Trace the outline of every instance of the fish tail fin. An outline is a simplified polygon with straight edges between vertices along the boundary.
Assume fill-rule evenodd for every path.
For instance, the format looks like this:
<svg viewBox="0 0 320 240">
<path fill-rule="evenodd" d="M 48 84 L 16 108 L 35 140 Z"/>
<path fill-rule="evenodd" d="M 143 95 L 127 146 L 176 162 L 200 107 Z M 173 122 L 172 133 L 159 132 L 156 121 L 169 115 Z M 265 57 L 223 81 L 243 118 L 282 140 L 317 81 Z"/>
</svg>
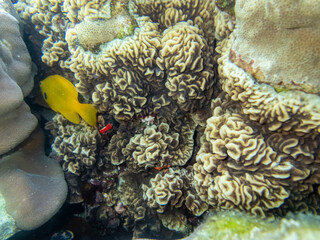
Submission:
<svg viewBox="0 0 320 240">
<path fill-rule="evenodd" d="M 90 125 L 95 127 L 96 125 L 96 119 L 97 109 L 90 104 L 80 104 L 79 108 L 80 108 L 78 113 L 84 121 Z"/>
</svg>

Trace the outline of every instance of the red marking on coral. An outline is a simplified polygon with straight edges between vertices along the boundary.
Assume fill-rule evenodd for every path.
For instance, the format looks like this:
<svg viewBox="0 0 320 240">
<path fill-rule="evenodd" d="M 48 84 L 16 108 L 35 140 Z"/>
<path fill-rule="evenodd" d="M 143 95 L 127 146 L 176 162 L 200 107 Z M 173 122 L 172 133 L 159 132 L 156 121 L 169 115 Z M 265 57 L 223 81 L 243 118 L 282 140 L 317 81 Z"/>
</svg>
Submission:
<svg viewBox="0 0 320 240">
<path fill-rule="evenodd" d="M 104 134 L 108 131 L 112 129 L 113 125 L 109 123 L 110 124 L 108 124 L 103 128 L 100 130 L 98 131 L 102 134 Z"/>
<path fill-rule="evenodd" d="M 153 168 L 159 171 L 163 170 L 161 169 L 166 169 L 172 166 L 169 165 L 164 165 L 166 166 L 159 167 L 155 167 Z"/>
</svg>

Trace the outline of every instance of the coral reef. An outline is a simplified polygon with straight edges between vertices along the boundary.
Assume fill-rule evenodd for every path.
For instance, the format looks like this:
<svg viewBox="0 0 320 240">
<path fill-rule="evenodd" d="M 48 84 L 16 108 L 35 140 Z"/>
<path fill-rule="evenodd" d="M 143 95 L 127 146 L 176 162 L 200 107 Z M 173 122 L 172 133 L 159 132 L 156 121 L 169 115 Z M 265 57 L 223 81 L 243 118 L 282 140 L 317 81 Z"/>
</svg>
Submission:
<svg viewBox="0 0 320 240">
<path fill-rule="evenodd" d="M 96 171 L 96 169 L 104 163 L 99 162 L 98 155 L 98 144 L 101 143 L 102 144 L 101 136 L 97 129 L 89 126 L 83 121 L 79 124 L 70 124 L 70 122 L 64 118 L 61 114 L 57 114 L 50 122 L 50 123 L 46 125 L 46 129 L 51 131 L 51 134 L 55 137 L 54 141 L 52 145 L 52 157 L 59 159 L 62 163 L 62 168 L 67 171 L 78 176 L 92 175 L 97 174 L 91 171 Z"/>
<path fill-rule="evenodd" d="M 61 161 L 69 186 L 71 203 L 84 202 L 86 219 L 104 235 L 123 227 L 132 231 L 134 238 L 158 238 L 163 239 L 178 238 L 189 234 L 200 218 L 209 212 L 230 209 L 245 211 L 253 215 L 272 217 L 283 216 L 290 211 L 308 211 L 319 213 L 319 191 L 320 187 L 319 162 L 320 103 L 317 78 L 318 34 L 316 10 L 311 10 L 310 15 L 304 14 L 310 7 L 317 10 L 315 2 L 303 2 L 291 6 L 285 12 L 282 3 L 249 0 L 249 1 L 166 0 L 70 1 L 52 0 L 19 0 L 16 5 L 21 18 L 34 24 L 36 29 L 45 39 L 42 45 L 42 61 L 62 75 L 69 75 L 86 102 L 92 102 L 98 110 L 97 127 L 90 127 L 84 124 L 75 125 L 67 121 L 60 115 L 56 115 L 46 126 L 54 138 L 51 156 Z M 112 130 L 106 132 L 100 131 L 108 124 L 112 124 Z M 302 16 L 296 22 L 292 11 Z"/>
<path fill-rule="evenodd" d="M 156 208 L 158 213 L 163 213 L 166 211 L 171 211 L 176 208 L 180 208 L 184 204 L 190 212 L 191 211 L 194 215 L 199 216 L 205 211 L 206 211 L 208 206 L 201 201 L 198 197 L 196 192 L 193 192 L 193 188 L 189 185 L 192 181 L 193 177 L 191 172 L 189 172 L 185 169 L 180 169 L 170 168 L 166 171 L 163 171 L 159 173 L 153 178 L 149 181 L 151 186 L 141 185 L 144 192 L 144 199 L 147 200 L 149 207 Z"/>
<path fill-rule="evenodd" d="M 170 168 L 168 170 L 162 171 L 155 175 L 155 177 L 150 179 L 149 184 L 150 186 L 142 184 L 143 196 L 150 208 L 155 208 L 162 223 L 166 227 L 171 230 L 186 233 L 190 232 L 191 226 L 187 222 L 186 212 L 182 209 L 186 207 L 193 215 L 198 216 L 202 215 L 207 209 L 208 205 L 202 201 L 200 199 L 190 184 L 193 179 L 193 174 L 186 169 Z"/>
<path fill-rule="evenodd" d="M 302 112 L 291 119 L 286 119 L 283 125 L 280 117 L 283 113 L 279 111 L 279 117 L 274 116 L 275 121 L 271 124 L 265 123 L 261 126 L 258 122 L 264 118 L 251 119 L 239 103 L 231 101 L 229 95 L 223 95 L 212 102 L 213 116 L 208 119 L 205 131 L 205 138 L 197 156 L 197 162 L 194 166 L 196 187 L 201 198 L 214 207 L 220 209 L 236 208 L 248 211 L 258 215 L 264 215 L 264 211 L 280 207 L 288 197 L 294 198 L 295 194 L 302 198 L 313 192 L 313 185 L 318 184 L 319 174 L 317 170 L 319 164 L 316 157 L 318 146 L 317 139 L 319 124 L 316 119 L 313 124 L 308 115 L 308 131 L 303 125 L 305 112 L 301 111 L 311 102 L 305 103 L 301 102 L 295 107 Z M 270 98 L 266 98 L 269 107 L 273 106 L 270 102 Z M 288 128 L 292 123 L 296 123 L 295 128 Z M 277 115 L 276 111 L 269 110 L 268 112 Z M 272 116 L 263 119 L 272 120 Z M 298 130 L 305 129 L 305 134 Z M 246 90 L 250 90 L 247 83 Z M 281 100 L 276 97 L 275 102 Z M 232 84 L 236 83 L 233 78 Z M 250 96 L 254 96 L 251 91 Z M 278 128 L 273 127 L 277 124 Z"/>
<path fill-rule="evenodd" d="M 156 121 L 158 123 L 145 127 L 142 133 L 138 133 L 131 137 L 129 142 L 122 150 L 123 155 L 125 158 L 128 165 L 135 169 L 139 169 L 144 168 L 145 170 L 154 167 L 161 167 L 169 165 L 172 166 L 184 166 L 191 157 L 193 150 L 193 137 L 195 125 L 192 120 L 186 118 L 180 120 L 176 119 L 175 125 L 160 120 Z"/>
<path fill-rule="evenodd" d="M 40 1 L 27 0 L 17 2 L 16 7 L 24 19 L 30 19 L 39 31 L 46 39 L 43 44 L 43 53 L 42 60 L 51 67 L 58 63 L 62 68 L 70 69 L 78 81 L 77 88 L 87 98 L 91 98 L 95 106 L 102 112 L 108 112 L 120 121 L 128 121 L 138 117 L 150 114 L 159 114 L 166 115 L 169 110 L 177 110 L 183 112 L 194 111 L 203 106 L 212 95 L 214 80 L 214 76 L 212 59 L 214 50 L 211 45 L 214 39 L 212 30 L 213 22 L 211 16 L 214 10 L 214 4 L 202 0 L 195 4 L 188 1 L 182 6 L 169 3 L 162 3 L 174 12 L 166 14 L 165 19 L 156 19 L 153 13 L 146 12 L 145 5 L 140 1 L 120 1 L 122 6 L 117 8 L 108 1 L 103 1 L 86 5 L 84 0 L 80 2 Z M 177 20 L 172 14 L 183 9 L 187 13 Z M 164 21 L 168 29 L 163 29 L 158 23 Z M 77 14 L 72 14 L 72 9 L 76 9 Z M 45 13 L 50 9 L 50 14 Z M 56 29 L 56 25 L 62 26 Z"/>
</svg>

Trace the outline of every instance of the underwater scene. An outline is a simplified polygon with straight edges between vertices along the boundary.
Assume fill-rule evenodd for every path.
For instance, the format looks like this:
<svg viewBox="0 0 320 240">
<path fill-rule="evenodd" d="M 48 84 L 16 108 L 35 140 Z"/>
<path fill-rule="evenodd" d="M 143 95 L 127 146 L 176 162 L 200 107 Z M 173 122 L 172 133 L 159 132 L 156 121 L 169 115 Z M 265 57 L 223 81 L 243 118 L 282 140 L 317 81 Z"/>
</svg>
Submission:
<svg viewBox="0 0 320 240">
<path fill-rule="evenodd" d="M 0 239 L 19 240 L 243 240 L 255 239 L 320 240 L 320 0 L 55 0 L 0 0 Z"/>
</svg>

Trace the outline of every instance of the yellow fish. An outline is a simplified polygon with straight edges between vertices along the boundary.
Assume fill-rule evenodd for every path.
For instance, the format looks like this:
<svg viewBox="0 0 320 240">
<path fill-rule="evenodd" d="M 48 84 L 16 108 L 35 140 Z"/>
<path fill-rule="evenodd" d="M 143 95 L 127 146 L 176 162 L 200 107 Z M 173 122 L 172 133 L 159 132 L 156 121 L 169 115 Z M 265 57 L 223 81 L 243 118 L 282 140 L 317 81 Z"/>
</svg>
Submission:
<svg viewBox="0 0 320 240">
<path fill-rule="evenodd" d="M 69 81 L 63 77 L 58 75 L 51 75 L 44 80 L 40 82 L 40 87 L 43 97 L 53 111 L 60 113 L 67 119 L 73 123 L 78 124 L 80 123 L 80 116 L 87 123 L 92 126 L 96 126 L 96 116 L 97 110 L 90 104 L 83 104 L 78 101 L 78 93 L 74 85 Z"/>
</svg>

